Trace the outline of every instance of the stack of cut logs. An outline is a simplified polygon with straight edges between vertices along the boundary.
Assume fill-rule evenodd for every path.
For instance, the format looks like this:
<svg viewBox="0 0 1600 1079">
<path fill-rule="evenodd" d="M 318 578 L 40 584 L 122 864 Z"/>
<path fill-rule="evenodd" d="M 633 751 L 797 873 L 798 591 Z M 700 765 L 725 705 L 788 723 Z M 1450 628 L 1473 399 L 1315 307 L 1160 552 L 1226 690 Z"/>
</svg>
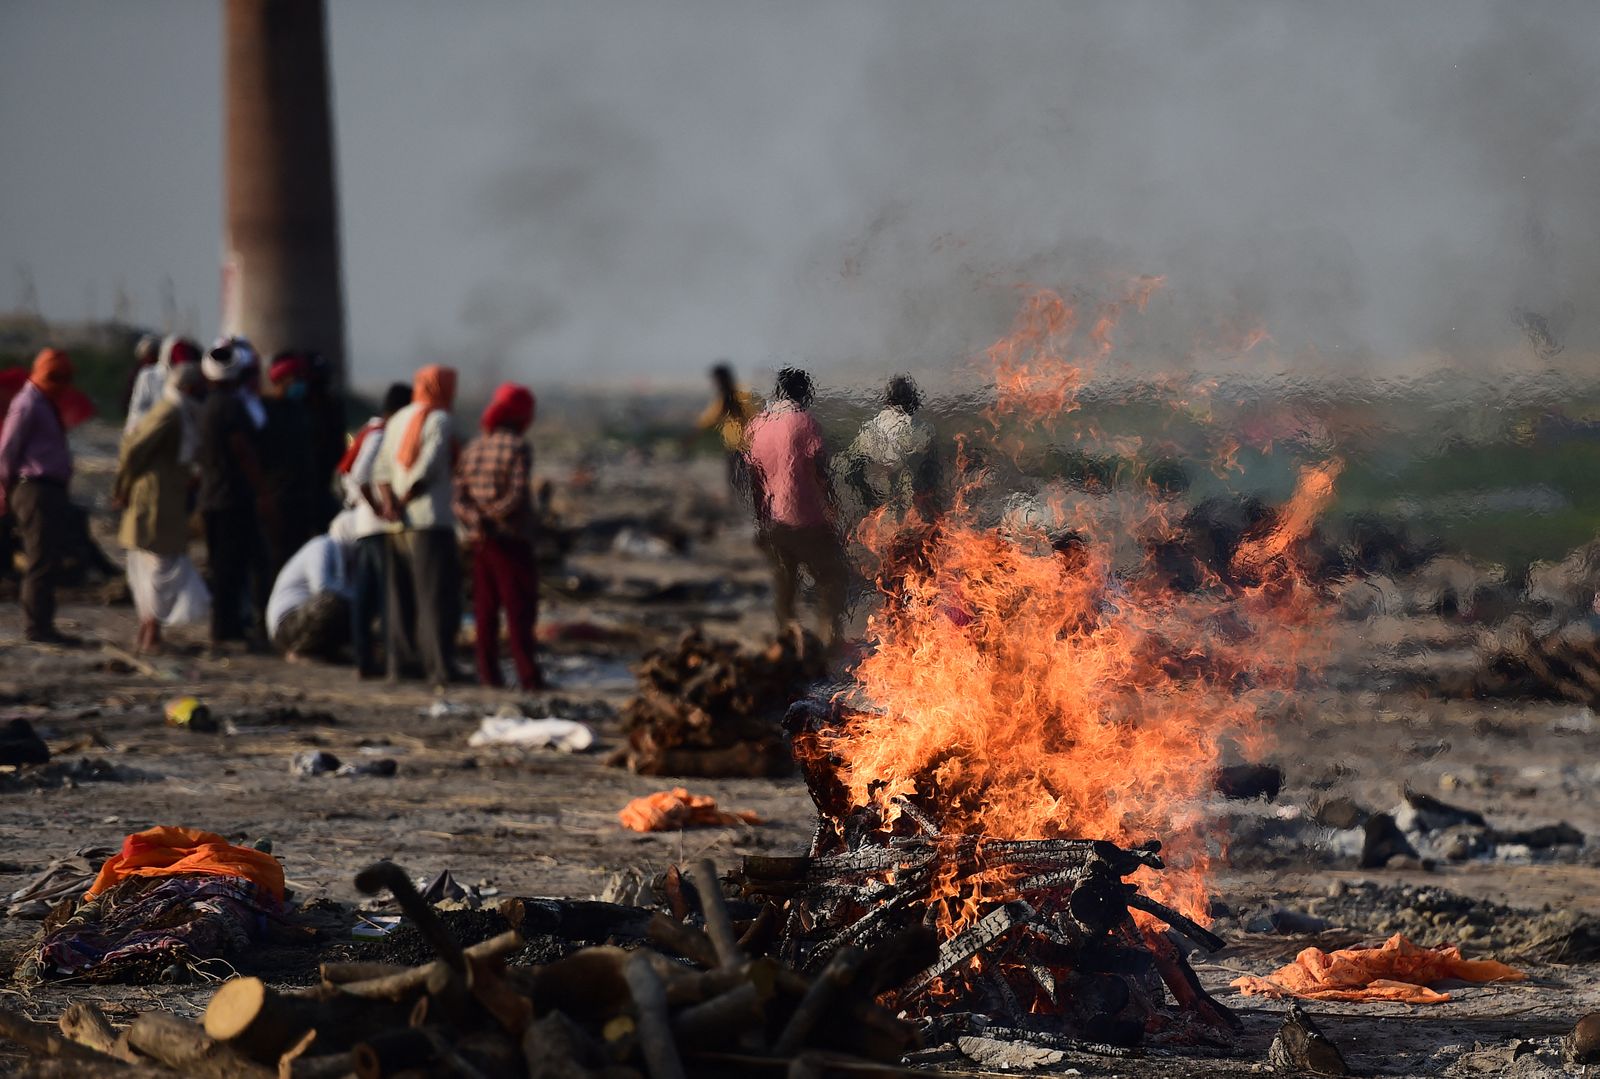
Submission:
<svg viewBox="0 0 1600 1079">
<path fill-rule="evenodd" d="M 695 630 L 685 634 L 674 648 L 650 652 L 637 669 L 638 694 L 628 702 L 623 713 L 629 741 L 607 761 L 639 774 L 707 777 L 783 775 L 793 768 L 779 723 L 789 702 L 827 672 L 824 648 L 815 636 L 796 628 L 755 653 L 743 651 L 736 643 L 711 641 Z"/>
<path fill-rule="evenodd" d="M 879 985 L 859 962 L 833 964 L 812 980 L 769 958 L 750 959 L 743 942 L 762 934 L 764 926 L 748 924 L 742 936 L 723 899 L 715 868 L 703 860 L 680 889 L 695 896 L 705 929 L 664 915 L 653 916 L 648 935 L 655 948 L 588 947 L 543 967 L 507 968 L 505 958 L 524 944 L 515 931 L 463 949 L 397 866 L 383 861 L 358 874 L 357 885 L 369 895 L 387 888 L 437 952 L 435 961 L 416 968 L 364 963 L 323 964 L 319 987 L 282 993 L 249 976 L 228 981 L 213 995 L 200 1026 L 165 1012 L 146 1012 L 119 1033 L 91 1003 L 75 1003 L 60 1017 L 60 1033 L 0 1010 L 0 1035 L 35 1052 L 28 1074 L 41 1077 L 144 1079 L 172 1075 L 295 1079 L 457 1076 L 562 1079 L 585 1077 L 671 1079 L 763 1074 L 881 1076 L 913 1074 L 875 1061 L 894 1061 L 917 1046 L 915 1031 L 871 1000 Z"/>
</svg>

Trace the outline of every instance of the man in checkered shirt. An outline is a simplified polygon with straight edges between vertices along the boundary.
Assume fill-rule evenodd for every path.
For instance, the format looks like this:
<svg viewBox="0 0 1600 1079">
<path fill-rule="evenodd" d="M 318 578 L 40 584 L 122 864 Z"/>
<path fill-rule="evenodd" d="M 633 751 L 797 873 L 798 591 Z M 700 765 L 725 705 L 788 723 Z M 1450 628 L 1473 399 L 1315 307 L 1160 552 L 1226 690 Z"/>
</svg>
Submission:
<svg viewBox="0 0 1600 1079">
<path fill-rule="evenodd" d="M 499 666 L 500 612 L 504 607 L 512 656 L 521 689 L 536 690 L 546 687 L 535 654 L 534 632 L 537 619 L 538 575 L 534 552 L 536 522 L 531 492 L 532 450 L 524 437 L 536 414 L 536 400 L 528 388 L 507 382 L 499 386 L 482 417 L 482 434 L 465 448 L 458 463 L 454 485 L 454 512 L 466 531 L 473 550 L 473 598 L 476 627 L 476 663 L 480 682 L 493 687 L 505 684 Z"/>
</svg>

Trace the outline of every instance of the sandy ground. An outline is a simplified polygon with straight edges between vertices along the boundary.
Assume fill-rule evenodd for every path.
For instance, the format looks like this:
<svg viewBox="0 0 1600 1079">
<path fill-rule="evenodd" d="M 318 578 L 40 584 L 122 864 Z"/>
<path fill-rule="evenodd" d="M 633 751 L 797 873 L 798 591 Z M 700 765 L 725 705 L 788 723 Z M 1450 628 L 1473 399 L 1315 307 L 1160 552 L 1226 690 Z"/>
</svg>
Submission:
<svg viewBox="0 0 1600 1079">
<path fill-rule="evenodd" d="M 458 880 L 521 895 L 596 897 L 620 871 L 657 872 L 670 862 L 708 855 L 727 865 L 748 852 L 802 852 L 810 837 L 811 803 L 799 780 L 691 780 L 687 786 L 766 819 L 760 826 L 641 836 L 619 828 L 615 814 L 627 800 L 669 784 L 603 766 L 602 757 L 621 737 L 615 717 L 596 719 L 597 752 L 509 760 L 466 743 L 481 717 L 519 696 L 468 688 L 438 698 L 427 686 L 356 682 L 348 670 L 261 658 L 200 659 L 197 649 L 137 666 L 112 648 L 57 651 L 22 644 L 18 610 L 0 604 L 0 718 L 28 716 L 64 763 L 100 757 L 124 772 L 122 780 L 46 786 L 24 776 L 0 776 L 0 893 L 19 887 L 54 858 L 88 844 L 116 845 L 125 834 L 159 823 L 197 826 L 248 841 L 268 836 L 298 897 L 354 901 L 353 873 L 379 857 L 393 859 L 420 877 L 449 867 Z M 1335 882 L 1433 886 L 1517 908 L 1600 914 L 1600 874 L 1583 850 L 1552 860 L 1521 859 L 1433 869 L 1353 870 L 1349 859 L 1299 840 L 1274 845 L 1263 822 L 1298 836 L 1309 805 L 1339 794 L 1379 810 L 1396 804 L 1405 785 L 1478 809 L 1504 829 L 1565 820 L 1587 835 L 1600 834 L 1600 805 L 1593 784 L 1594 716 L 1568 705 L 1443 702 L 1347 689 L 1313 691 L 1275 732 L 1274 758 L 1285 766 L 1287 786 L 1275 805 L 1216 802 L 1210 814 L 1235 840 L 1214 881 L 1232 947 L 1198 966 L 1204 982 L 1244 1017 L 1247 1029 L 1231 1059 L 1153 1053 L 1139 1060 L 1075 1056 L 1055 1066 L 1092 1074 L 1250 1074 L 1266 1070 L 1265 1050 L 1286 1006 L 1240 995 L 1227 984 L 1241 972 L 1264 973 L 1293 956 L 1306 939 L 1238 931 L 1250 912 L 1285 907 L 1313 913 Z M 1523 959 L 1528 983 L 1460 989 L 1449 1004 L 1429 1006 L 1314 1004 L 1311 1009 L 1360 1074 L 1541 1074 L 1555 1037 L 1600 1003 L 1597 968 Z M 629 631 L 626 644 L 555 647 L 555 695 L 589 711 L 597 701 L 618 707 L 629 692 L 625 663 L 698 621 L 714 634 L 757 639 L 769 618 L 760 595 L 703 606 L 635 602 L 612 590 L 599 600 L 546 602 L 546 621 L 591 621 Z M 643 559 L 604 554 L 575 557 L 569 568 L 608 581 L 705 581 L 728 569 L 755 591 L 765 575 L 745 529 L 729 527 L 680 556 Z M 582 514 L 643 500 L 686 508 L 717 495 L 719 467 L 708 461 L 694 467 L 632 468 L 571 511 Z M 207 985 L 141 987 L 128 991 L 56 984 L 4 990 L 5 1004 L 48 1019 L 78 992 L 106 1002 L 116 1020 L 158 1002 L 190 1012 L 210 994 Z M 65 628 L 120 647 L 133 637 L 133 611 L 75 596 L 63 608 Z M 306 749 L 323 749 L 351 762 L 388 756 L 400 766 L 394 778 L 292 776 L 289 760 Z M 196 694 L 237 733 L 194 734 L 163 724 L 164 701 Z M 330 715 L 332 722 L 255 727 L 249 714 L 281 705 Z M 1370 916 L 1340 916 L 1348 939 L 1381 939 L 1390 909 L 1375 904 Z M 37 923 L 0 921 L 0 939 L 14 956 Z M 1332 627 L 1359 647 L 1360 626 Z"/>
</svg>

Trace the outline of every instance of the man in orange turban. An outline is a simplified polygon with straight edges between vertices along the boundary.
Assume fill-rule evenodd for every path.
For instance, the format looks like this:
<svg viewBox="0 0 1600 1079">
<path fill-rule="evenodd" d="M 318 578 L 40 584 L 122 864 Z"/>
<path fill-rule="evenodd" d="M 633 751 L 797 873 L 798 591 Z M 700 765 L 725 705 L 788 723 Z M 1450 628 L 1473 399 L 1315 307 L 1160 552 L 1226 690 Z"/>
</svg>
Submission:
<svg viewBox="0 0 1600 1079">
<path fill-rule="evenodd" d="M 27 562 L 20 598 L 25 617 L 27 640 L 63 645 L 78 643 L 55 630 L 54 582 L 67 541 L 71 509 L 67 491 L 74 467 L 60 404 L 72 398 L 74 370 L 66 352 L 48 347 L 37 354 L 28 379 L 11 402 L 0 429 L 0 507 L 7 503 L 15 514 Z"/>
<path fill-rule="evenodd" d="M 454 510 L 472 545 L 472 577 L 478 676 L 483 685 L 503 686 L 499 662 L 500 609 L 504 607 L 512 655 L 522 690 L 538 690 L 546 687 L 535 655 L 534 632 L 537 617 L 538 575 L 534 551 L 535 517 L 531 492 L 532 452 L 525 436 L 537 410 L 534 396 L 528 388 L 508 382 L 498 387 L 482 417 L 483 434 L 466 447 L 456 472 Z"/>
<path fill-rule="evenodd" d="M 389 418 L 373 469 L 373 481 L 388 519 L 399 527 L 390 537 L 388 624 L 389 678 L 398 678 L 405 667 L 421 664 L 431 682 L 439 685 L 462 680 L 454 660 L 454 643 L 460 620 L 460 569 L 452 504 L 452 475 L 456 444 L 449 412 L 454 403 L 457 375 L 453 368 L 430 364 L 415 376 L 412 402 Z"/>
</svg>

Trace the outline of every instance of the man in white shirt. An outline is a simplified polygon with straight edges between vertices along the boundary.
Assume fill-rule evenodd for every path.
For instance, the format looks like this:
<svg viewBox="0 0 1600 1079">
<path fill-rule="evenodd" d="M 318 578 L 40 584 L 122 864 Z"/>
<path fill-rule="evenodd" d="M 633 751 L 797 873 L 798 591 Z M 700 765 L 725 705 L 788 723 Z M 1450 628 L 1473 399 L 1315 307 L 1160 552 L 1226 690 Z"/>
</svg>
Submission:
<svg viewBox="0 0 1600 1079">
<path fill-rule="evenodd" d="M 355 542 L 355 513 L 347 510 L 332 521 L 329 533 L 309 540 L 286 563 L 274 583 L 266 608 L 266 623 L 273 645 L 292 661 L 307 657 L 335 661 L 350 635 L 350 564 Z"/>
<path fill-rule="evenodd" d="M 355 540 L 351 562 L 351 639 L 358 679 L 376 678 L 381 672 L 374 654 L 373 621 L 379 621 L 380 641 L 387 636 L 387 584 L 389 536 L 398 526 L 382 517 L 383 505 L 374 481 L 374 469 L 388 420 L 411 402 L 411 387 L 401 382 L 390 385 L 383 400 L 381 415 L 368 421 L 358 433 L 338 466 L 344 490 L 346 507 L 353 511 Z"/>
</svg>

